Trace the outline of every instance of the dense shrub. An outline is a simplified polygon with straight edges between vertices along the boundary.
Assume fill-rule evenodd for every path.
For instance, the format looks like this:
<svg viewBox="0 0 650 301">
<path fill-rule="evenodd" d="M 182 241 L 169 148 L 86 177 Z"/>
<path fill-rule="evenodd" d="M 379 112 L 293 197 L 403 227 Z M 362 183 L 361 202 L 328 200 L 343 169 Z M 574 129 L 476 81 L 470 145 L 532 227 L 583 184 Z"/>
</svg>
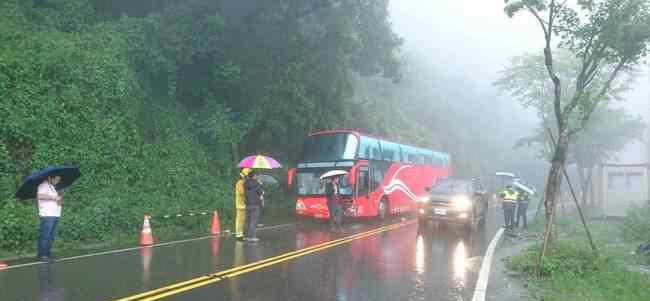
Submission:
<svg viewBox="0 0 650 301">
<path fill-rule="evenodd" d="M 540 271 L 540 275 L 546 277 L 552 277 L 557 274 L 571 275 L 577 277 L 585 277 L 602 269 L 606 269 L 609 265 L 609 258 L 595 256 L 589 246 L 571 241 L 556 241 L 552 248 L 544 258 L 541 265 Z M 540 245 L 533 245 L 519 255 L 510 258 L 507 262 L 507 267 L 512 270 L 533 275 L 536 269 L 540 249 Z"/>
<path fill-rule="evenodd" d="M 33 249 L 37 235 L 38 219 L 35 200 L 19 201 L 12 199 L 16 187 L 27 174 L 48 164 L 71 163 L 80 166 L 83 175 L 72 187 L 66 190 L 63 215 L 58 230 L 59 238 L 64 241 L 102 241 L 121 233 L 138 233 L 143 214 L 166 214 L 215 209 L 226 211 L 232 206 L 230 181 L 218 171 L 209 172 L 211 164 L 206 148 L 196 141 L 188 116 L 177 104 L 148 97 L 140 87 L 130 58 L 127 39 L 109 23 L 61 25 L 65 30 L 27 25 L 14 7 L 4 11 L 15 14 L 0 21 L 0 146 L 0 250 Z M 41 18 L 59 18 L 45 11 L 41 11 Z M 185 228 L 197 227 L 194 223 L 182 223 Z"/>
<path fill-rule="evenodd" d="M 625 239 L 631 242 L 650 242 L 650 206 L 646 206 L 644 207 L 633 208 L 628 210 L 626 215 L 624 219 L 623 230 L 623 235 Z"/>
</svg>

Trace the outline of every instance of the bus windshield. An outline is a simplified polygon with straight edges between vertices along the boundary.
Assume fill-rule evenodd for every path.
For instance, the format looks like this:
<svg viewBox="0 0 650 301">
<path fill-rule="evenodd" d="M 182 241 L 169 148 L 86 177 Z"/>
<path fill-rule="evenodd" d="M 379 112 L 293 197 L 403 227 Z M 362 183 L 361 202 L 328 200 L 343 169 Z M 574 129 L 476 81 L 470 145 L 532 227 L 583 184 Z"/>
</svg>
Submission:
<svg viewBox="0 0 650 301">
<path fill-rule="evenodd" d="M 311 195 L 325 195 L 325 182 L 320 180 L 320 176 L 325 172 L 321 170 L 315 171 L 306 170 L 304 171 L 298 171 L 296 175 L 296 184 L 297 194 L 302 196 Z M 346 196 L 352 196 L 352 187 L 348 183 L 347 175 L 343 176 L 339 179 L 339 194 Z"/>
<path fill-rule="evenodd" d="M 316 135 L 308 137 L 304 145 L 302 162 L 321 162 L 343 160 L 354 160 L 356 155 L 358 146 L 358 140 L 355 135 L 347 133 L 335 133 L 331 134 Z"/>
</svg>

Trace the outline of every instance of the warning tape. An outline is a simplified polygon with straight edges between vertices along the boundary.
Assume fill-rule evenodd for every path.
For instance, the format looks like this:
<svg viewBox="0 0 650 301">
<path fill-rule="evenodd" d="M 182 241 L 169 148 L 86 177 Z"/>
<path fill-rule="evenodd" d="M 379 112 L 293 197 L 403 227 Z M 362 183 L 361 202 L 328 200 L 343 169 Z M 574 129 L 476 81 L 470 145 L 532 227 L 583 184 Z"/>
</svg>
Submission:
<svg viewBox="0 0 650 301">
<path fill-rule="evenodd" d="M 200 212 L 193 212 L 185 213 L 173 214 L 155 215 L 151 215 L 150 218 L 158 218 L 167 219 L 177 217 L 187 217 L 202 216 L 206 216 L 211 213 L 206 211 L 202 211 Z"/>
</svg>

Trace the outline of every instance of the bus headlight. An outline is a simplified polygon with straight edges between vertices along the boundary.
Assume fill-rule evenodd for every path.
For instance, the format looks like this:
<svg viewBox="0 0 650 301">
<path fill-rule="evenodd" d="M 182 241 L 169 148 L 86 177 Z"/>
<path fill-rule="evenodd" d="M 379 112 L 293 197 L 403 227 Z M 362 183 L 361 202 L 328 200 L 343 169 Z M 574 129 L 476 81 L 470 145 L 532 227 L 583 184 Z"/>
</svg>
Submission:
<svg viewBox="0 0 650 301">
<path fill-rule="evenodd" d="M 302 200 L 303 199 L 298 199 L 296 203 L 296 210 L 301 211 L 306 209 L 306 208 Z"/>
<path fill-rule="evenodd" d="M 453 207 L 454 207 L 458 210 L 464 211 L 469 209 L 472 207 L 472 203 L 468 197 L 463 195 L 461 196 L 457 196 L 452 198 L 451 202 Z"/>
<path fill-rule="evenodd" d="M 426 203 L 430 201 L 431 199 L 431 197 L 429 196 L 425 196 L 423 197 L 419 197 L 417 200 L 418 203 Z"/>
</svg>

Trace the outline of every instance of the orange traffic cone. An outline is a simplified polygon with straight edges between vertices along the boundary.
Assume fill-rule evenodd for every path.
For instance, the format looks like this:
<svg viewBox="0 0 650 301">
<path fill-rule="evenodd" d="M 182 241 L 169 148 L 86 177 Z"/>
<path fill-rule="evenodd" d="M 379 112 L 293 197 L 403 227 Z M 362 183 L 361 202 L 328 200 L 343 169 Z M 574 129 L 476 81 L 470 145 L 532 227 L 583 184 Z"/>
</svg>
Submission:
<svg viewBox="0 0 650 301">
<path fill-rule="evenodd" d="M 150 225 L 150 221 L 149 221 L 151 217 L 149 215 L 145 215 L 144 218 L 143 227 L 141 232 L 140 243 L 141 246 L 146 246 L 154 244 L 154 238 L 152 232 L 151 226 Z"/>
<path fill-rule="evenodd" d="M 217 235 L 220 234 L 220 223 L 217 210 L 215 210 L 213 216 L 211 231 L 212 236 L 213 235 Z"/>
<path fill-rule="evenodd" d="M 8 268 L 8 266 L 4 261 L 0 261 L 0 270 L 4 270 Z"/>
</svg>

